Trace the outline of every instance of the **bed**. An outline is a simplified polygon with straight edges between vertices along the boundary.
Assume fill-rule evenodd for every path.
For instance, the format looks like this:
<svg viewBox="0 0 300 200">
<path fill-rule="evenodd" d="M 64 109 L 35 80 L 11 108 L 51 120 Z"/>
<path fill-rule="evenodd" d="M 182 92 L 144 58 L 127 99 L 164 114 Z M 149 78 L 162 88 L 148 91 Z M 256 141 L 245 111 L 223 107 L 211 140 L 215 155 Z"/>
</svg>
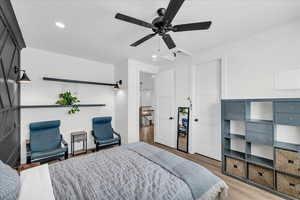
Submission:
<svg viewBox="0 0 300 200">
<path fill-rule="evenodd" d="M 63 200 L 74 199 L 81 200 L 108 199 L 112 200 L 116 199 L 157 200 L 163 199 L 194 200 L 210 200 L 221 199 L 226 195 L 228 187 L 224 182 L 209 171 L 203 167 L 193 162 L 177 156 L 171 153 L 151 145 L 145 143 L 139 142 L 109 149 L 79 157 L 75 157 L 67 160 L 49 165 L 46 164 L 21 172 L 21 190 L 19 196 L 19 200 L 37 199 L 50 200 Z"/>
</svg>

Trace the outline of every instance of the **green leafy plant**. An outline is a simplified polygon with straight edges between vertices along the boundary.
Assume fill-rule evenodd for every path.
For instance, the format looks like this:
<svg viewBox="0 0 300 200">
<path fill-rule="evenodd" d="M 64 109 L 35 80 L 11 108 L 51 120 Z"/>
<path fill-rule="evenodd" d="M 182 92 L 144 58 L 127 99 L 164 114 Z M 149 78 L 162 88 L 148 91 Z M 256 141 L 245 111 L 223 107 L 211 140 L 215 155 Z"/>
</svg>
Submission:
<svg viewBox="0 0 300 200">
<path fill-rule="evenodd" d="M 59 95 L 59 100 L 55 102 L 57 103 L 55 104 L 66 106 L 72 106 L 72 108 L 67 112 L 70 114 L 75 114 L 75 113 L 80 111 L 79 106 L 77 103 L 81 101 L 76 97 L 72 95 L 70 91 L 65 91 L 67 92 L 61 93 Z"/>
</svg>

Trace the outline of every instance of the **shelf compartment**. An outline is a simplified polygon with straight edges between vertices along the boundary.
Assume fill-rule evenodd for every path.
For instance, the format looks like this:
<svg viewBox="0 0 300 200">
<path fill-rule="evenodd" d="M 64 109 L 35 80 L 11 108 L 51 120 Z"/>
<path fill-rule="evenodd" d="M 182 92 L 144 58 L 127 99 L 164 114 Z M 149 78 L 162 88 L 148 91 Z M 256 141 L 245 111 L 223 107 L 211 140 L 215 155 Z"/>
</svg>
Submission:
<svg viewBox="0 0 300 200">
<path fill-rule="evenodd" d="M 293 102 L 286 102 L 282 101 L 284 102 L 275 102 L 275 112 L 282 113 L 296 113 L 300 114 L 300 104 L 299 100 L 297 103 L 297 101 Z"/>
<path fill-rule="evenodd" d="M 299 176 L 300 174 L 300 162 L 298 152 L 291 151 L 287 150 L 279 149 L 278 148 L 274 151 L 276 152 L 276 157 L 275 155 L 276 161 L 276 169 L 282 171 Z"/>
<path fill-rule="evenodd" d="M 275 113 L 275 117 L 276 121 L 277 124 L 293 126 L 300 126 L 300 114 L 288 113 Z"/>
<path fill-rule="evenodd" d="M 273 124 L 274 121 L 272 120 L 267 120 L 253 119 L 249 119 L 245 121 L 250 122 L 262 124 Z"/>
<path fill-rule="evenodd" d="M 228 139 L 240 139 L 244 140 L 245 139 L 245 135 L 235 134 L 225 134 L 224 137 Z"/>
<path fill-rule="evenodd" d="M 246 157 L 246 161 L 249 163 L 264 167 L 272 169 L 274 168 L 274 164 L 273 160 L 272 160 L 265 158 L 253 155 L 247 154 Z"/>
<path fill-rule="evenodd" d="M 278 173 L 279 173 L 293 177 L 298 178 L 300 179 L 300 176 L 286 172 L 276 169 L 274 170 Z"/>
<path fill-rule="evenodd" d="M 278 148 L 282 149 L 287 150 L 298 152 L 300 149 L 300 145 L 296 144 L 289 143 L 276 141 L 275 140 L 274 145 L 277 149 Z"/>
<path fill-rule="evenodd" d="M 273 123 L 270 123 L 265 121 L 262 123 L 258 122 L 251 120 L 253 121 L 248 121 L 246 124 L 246 140 L 252 143 L 258 144 L 269 145 L 273 145 L 274 141 L 273 140 Z"/>
<path fill-rule="evenodd" d="M 242 161 L 238 159 L 227 157 L 226 160 L 226 172 L 228 173 L 239 177 L 246 178 L 247 174 L 246 164 L 245 161 Z"/>
<path fill-rule="evenodd" d="M 245 120 L 246 116 L 246 109 L 245 102 L 243 101 L 232 101 L 228 102 L 223 102 L 224 110 L 224 119 L 229 120 Z"/>
<path fill-rule="evenodd" d="M 245 153 L 229 149 L 225 149 L 224 151 L 224 155 L 229 157 L 234 158 L 241 160 L 245 160 Z"/>
<path fill-rule="evenodd" d="M 271 169 L 259 166 L 255 164 L 249 164 L 248 167 L 249 180 L 261 185 L 263 185 L 270 188 L 274 188 L 274 171 Z"/>
</svg>

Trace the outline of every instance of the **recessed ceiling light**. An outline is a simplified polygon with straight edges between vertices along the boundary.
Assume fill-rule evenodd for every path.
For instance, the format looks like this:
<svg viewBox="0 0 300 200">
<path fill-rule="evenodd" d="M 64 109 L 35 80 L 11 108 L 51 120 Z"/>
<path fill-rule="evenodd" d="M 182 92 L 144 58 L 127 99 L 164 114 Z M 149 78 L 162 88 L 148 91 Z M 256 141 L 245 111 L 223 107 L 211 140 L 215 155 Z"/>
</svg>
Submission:
<svg viewBox="0 0 300 200">
<path fill-rule="evenodd" d="M 152 57 L 153 59 L 157 58 L 157 55 L 153 54 Z"/>
<path fill-rule="evenodd" d="M 65 24 L 61 22 L 57 22 L 55 23 L 57 27 L 62 28 L 62 29 L 65 28 Z"/>
</svg>

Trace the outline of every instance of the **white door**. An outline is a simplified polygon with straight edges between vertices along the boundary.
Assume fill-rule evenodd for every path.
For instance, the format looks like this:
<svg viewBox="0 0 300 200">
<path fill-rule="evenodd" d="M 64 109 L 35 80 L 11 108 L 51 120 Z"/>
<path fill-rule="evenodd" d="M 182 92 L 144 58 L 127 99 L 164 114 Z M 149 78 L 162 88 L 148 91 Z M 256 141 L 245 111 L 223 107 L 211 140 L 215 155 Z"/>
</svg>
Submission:
<svg viewBox="0 0 300 200">
<path fill-rule="evenodd" d="M 192 140 L 194 151 L 200 154 L 214 159 L 221 160 L 221 64 L 220 60 L 216 60 L 209 62 L 200 64 L 196 66 L 195 81 L 195 90 L 194 115 L 193 123 L 194 127 Z"/>
<path fill-rule="evenodd" d="M 155 87 L 157 95 L 157 103 L 155 129 L 155 142 L 172 147 L 176 147 L 175 114 L 175 78 L 174 70 L 167 70 L 169 71 L 164 71 L 157 74 L 155 80 Z"/>
</svg>

